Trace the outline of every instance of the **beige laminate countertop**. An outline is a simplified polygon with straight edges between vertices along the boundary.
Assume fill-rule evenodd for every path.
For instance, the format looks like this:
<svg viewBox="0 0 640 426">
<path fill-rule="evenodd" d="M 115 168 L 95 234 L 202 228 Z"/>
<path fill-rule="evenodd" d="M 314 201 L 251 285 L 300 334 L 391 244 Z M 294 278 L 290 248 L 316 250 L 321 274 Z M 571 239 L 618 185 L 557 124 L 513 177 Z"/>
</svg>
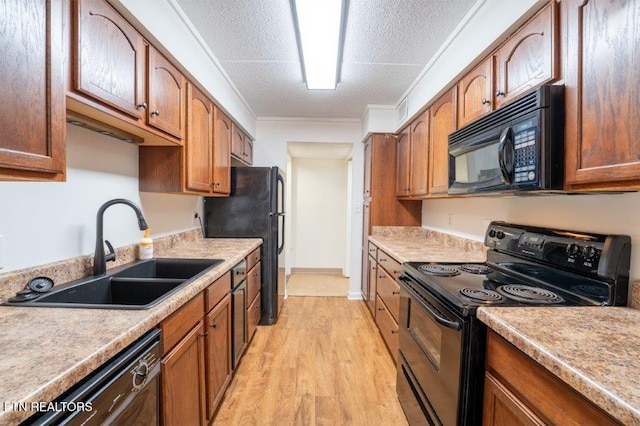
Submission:
<svg viewBox="0 0 640 426">
<path fill-rule="evenodd" d="M 401 263 L 410 261 L 423 262 L 484 262 L 486 259 L 486 252 L 483 247 L 482 243 L 476 242 L 465 243 L 458 239 L 444 240 L 440 239 L 426 238 L 423 236 L 408 236 L 404 235 L 394 236 L 372 235 L 368 239 L 378 247 Z"/>
<path fill-rule="evenodd" d="M 59 308 L 10 307 L 0 306 L 0 400 L 0 424 L 15 424 L 29 417 L 33 412 L 13 410 L 13 404 L 51 401 L 155 326 L 231 268 L 262 243 L 261 239 L 202 239 L 186 243 L 163 253 L 161 257 L 200 258 L 219 258 L 225 261 L 155 307 L 147 310 L 126 310 Z"/>
<path fill-rule="evenodd" d="M 622 307 L 480 307 L 477 312 L 478 318 L 515 346 L 625 425 L 640 424 L 640 310 Z"/>
</svg>

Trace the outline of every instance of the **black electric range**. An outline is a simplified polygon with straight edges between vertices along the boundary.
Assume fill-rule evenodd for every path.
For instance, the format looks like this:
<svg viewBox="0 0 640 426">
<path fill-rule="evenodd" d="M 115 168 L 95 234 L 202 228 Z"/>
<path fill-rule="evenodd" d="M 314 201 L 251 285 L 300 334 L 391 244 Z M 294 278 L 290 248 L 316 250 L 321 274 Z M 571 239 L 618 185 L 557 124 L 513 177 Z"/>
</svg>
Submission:
<svg viewBox="0 0 640 426">
<path fill-rule="evenodd" d="M 475 316 L 479 306 L 603 306 L 626 305 L 627 301 L 631 240 L 629 236 L 599 234 L 542 228 L 492 221 L 485 235 L 485 244 L 488 249 L 486 263 L 447 263 L 409 262 L 403 264 L 403 274 L 397 279 L 400 286 L 400 318 L 399 331 L 398 394 L 410 424 L 481 424 L 486 328 Z"/>
</svg>

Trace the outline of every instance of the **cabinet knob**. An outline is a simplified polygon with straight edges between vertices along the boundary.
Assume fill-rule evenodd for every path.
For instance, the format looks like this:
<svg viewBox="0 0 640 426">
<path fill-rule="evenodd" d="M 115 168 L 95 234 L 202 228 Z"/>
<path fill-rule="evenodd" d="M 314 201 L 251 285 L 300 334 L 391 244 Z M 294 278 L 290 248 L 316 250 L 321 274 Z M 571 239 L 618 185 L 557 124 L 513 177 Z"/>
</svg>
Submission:
<svg viewBox="0 0 640 426">
<path fill-rule="evenodd" d="M 483 98 L 481 102 L 484 105 L 491 103 L 490 102 L 488 99 L 484 98 Z"/>
<path fill-rule="evenodd" d="M 497 96 L 495 97 L 503 97 L 505 96 L 505 92 L 501 91 L 502 90 L 497 90 L 495 95 Z"/>
<path fill-rule="evenodd" d="M 399 332 L 396 330 L 391 330 L 391 334 L 396 334 Z"/>
<path fill-rule="evenodd" d="M 151 112 L 151 115 L 155 116 L 159 116 L 160 114 L 159 110 L 153 110 L 155 111 Z"/>
<path fill-rule="evenodd" d="M 384 311 L 384 308 L 379 308 L 376 310 L 380 311 Z"/>
<path fill-rule="evenodd" d="M 138 110 L 139 109 L 146 109 L 148 105 L 147 104 L 146 102 L 143 102 L 137 105 Z"/>
<path fill-rule="evenodd" d="M 209 326 L 213 329 L 215 329 L 217 326 L 217 324 L 215 323 L 213 323 Z"/>
<path fill-rule="evenodd" d="M 200 334 L 201 337 L 206 337 L 204 338 L 208 337 L 208 333 L 206 331 L 204 334 Z"/>
<path fill-rule="evenodd" d="M 401 293 L 398 291 L 394 291 L 393 290 L 392 295 L 398 295 Z"/>
</svg>

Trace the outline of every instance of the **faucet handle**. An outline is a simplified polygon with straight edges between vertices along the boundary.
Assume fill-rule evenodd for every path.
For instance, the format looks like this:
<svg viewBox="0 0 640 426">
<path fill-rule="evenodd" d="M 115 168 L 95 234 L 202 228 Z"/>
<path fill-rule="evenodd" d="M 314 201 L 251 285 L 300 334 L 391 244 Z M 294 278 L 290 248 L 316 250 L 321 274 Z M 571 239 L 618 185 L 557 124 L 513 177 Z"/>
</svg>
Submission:
<svg viewBox="0 0 640 426">
<path fill-rule="evenodd" d="M 114 261 L 116 260 L 116 255 L 113 247 L 111 243 L 107 240 L 104 241 L 104 242 L 108 248 L 109 252 L 106 254 L 105 258 L 105 262 Z"/>
</svg>

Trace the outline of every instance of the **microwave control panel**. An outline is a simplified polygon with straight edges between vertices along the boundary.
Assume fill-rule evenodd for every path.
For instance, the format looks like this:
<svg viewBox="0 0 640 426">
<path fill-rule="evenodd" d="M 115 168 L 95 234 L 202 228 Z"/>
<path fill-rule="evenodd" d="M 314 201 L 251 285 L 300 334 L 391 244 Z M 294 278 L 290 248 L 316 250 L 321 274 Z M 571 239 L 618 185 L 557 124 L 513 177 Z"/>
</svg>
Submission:
<svg viewBox="0 0 640 426">
<path fill-rule="evenodd" d="M 513 142 L 514 146 L 514 160 L 513 182 L 516 184 L 524 184 L 536 182 L 538 177 L 537 162 L 537 149 L 536 136 L 537 131 L 535 127 L 528 128 L 515 133 Z"/>
</svg>

